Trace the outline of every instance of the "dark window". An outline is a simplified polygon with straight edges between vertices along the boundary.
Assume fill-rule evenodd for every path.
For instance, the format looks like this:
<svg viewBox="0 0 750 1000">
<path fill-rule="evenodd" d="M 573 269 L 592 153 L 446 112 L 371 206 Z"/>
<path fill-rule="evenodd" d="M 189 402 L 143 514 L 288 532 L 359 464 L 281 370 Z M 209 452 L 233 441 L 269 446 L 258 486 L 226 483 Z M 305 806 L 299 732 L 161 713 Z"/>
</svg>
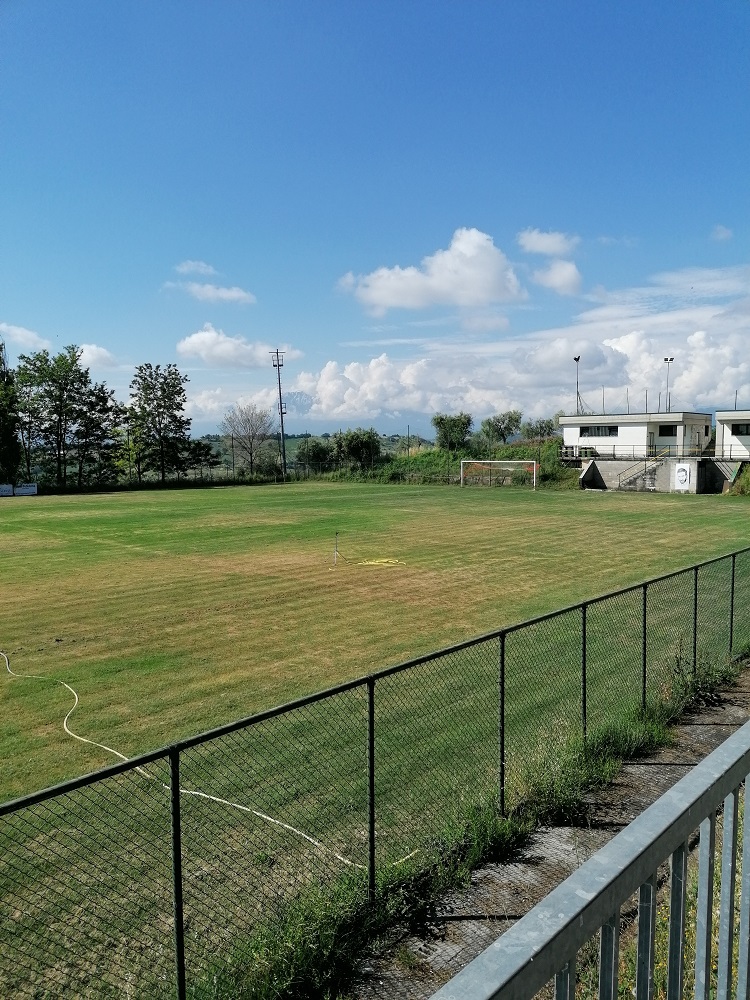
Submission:
<svg viewBox="0 0 750 1000">
<path fill-rule="evenodd" d="M 617 437 L 619 428 L 616 426 L 596 426 L 582 427 L 580 430 L 580 437 Z"/>
<path fill-rule="evenodd" d="M 677 437 L 677 425 L 659 425 L 659 437 L 665 438 L 666 437 Z"/>
<path fill-rule="evenodd" d="M 750 423 L 733 423 L 731 426 L 731 433 L 735 436 L 750 436 Z"/>
<path fill-rule="evenodd" d="M 710 427 L 709 425 L 705 425 L 704 436 L 709 437 L 710 435 Z"/>
</svg>

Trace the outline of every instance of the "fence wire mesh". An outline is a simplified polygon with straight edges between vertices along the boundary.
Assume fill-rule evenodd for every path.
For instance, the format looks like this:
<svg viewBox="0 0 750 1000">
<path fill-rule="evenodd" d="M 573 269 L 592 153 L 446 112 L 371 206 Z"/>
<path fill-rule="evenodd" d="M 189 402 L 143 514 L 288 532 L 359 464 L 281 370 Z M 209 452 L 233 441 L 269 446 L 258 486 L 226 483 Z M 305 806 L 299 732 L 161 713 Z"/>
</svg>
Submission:
<svg viewBox="0 0 750 1000">
<path fill-rule="evenodd" d="M 366 893 L 368 850 L 368 796 L 367 689 L 363 685 L 192 747 L 182 753 L 180 768 L 186 963 L 191 979 L 210 980 L 216 968 L 237 965 L 259 927 L 280 922 L 291 902 L 339 876 L 356 877 Z"/>
<path fill-rule="evenodd" d="M 586 692 L 588 729 L 592 730 L 627 716 L 638 710 L 642 705 L 643 669 L 643 590 L 637 589 L 589 604 L 587 608 L 586 635 Z"/>
<path fill-rule="evenodd" d="M 400 667 L 168 750 L 158 760 L 62 788 L 43 800 L 0 806 L 0 997 L 232 997 L 259 940 L 266 940 L 295 913 L 304 919 L 306 901 L 364 900 L 386 882 L 427 866 L 462 832 L 475 809 L 502 801 L 510 808 L 554 771 L 565 743 L 634 712 L 646 696 L 668 698 L 703 657 L 722 657 L 734 653 L 750 651 L 750 549 L 731 557 L 595 600 Z M 176 856 L 172 854 L 170 760 L 179 762 L 179 794 L 175 788 L 182 833 Z M 187 993 L 181 993 L 177 962 L 183 931 Z M 175 888 L 182 894 L 182 923 L 175 928 Z"/>
<path fill-rule="evenodd" d="M 173 914 L 169 769 L 162 760 L 65 793 L 0 818 L 0 994 L 4 997 L 131 997 L 174 996 Z"/>
<path fill-rule="evenodd" d="M 733 647 L 735 653 L 742 651 L 750 652 L 750 550 L 736 554 L 733 635 Z"/>
<path fill-rule="evenodd" d="M 653 698 L 669 698 L 685 676 L 692 670 L 694 572 L 690 570 L 648 584 L 647 591 L 647 695 Z"/>
<path fill-rule="evenodd" d="M 506 802 L 511 805 L 523 797 L 529 787 L 554 768 L 560 746 L 568 739 L 580 735 L 582 723 L 581 675 L 582 653 L 582 613 L 580 607 L 538 622 L 532 622 L 506 636 L 505 651 L 505 722 Z"/>
<path fill-rule="evenodd" d="M 439 846 L 449 832 L 461 825 L 474 807 L 499 794 L 498 724 L 499 688 L 498 640 L 493 639 L 439 657 L 409 669 L 377 679 L 375 690 L 375 781 L 376 857 L 379 873 L 417 857 L 422 864 Z"/>
</svg>

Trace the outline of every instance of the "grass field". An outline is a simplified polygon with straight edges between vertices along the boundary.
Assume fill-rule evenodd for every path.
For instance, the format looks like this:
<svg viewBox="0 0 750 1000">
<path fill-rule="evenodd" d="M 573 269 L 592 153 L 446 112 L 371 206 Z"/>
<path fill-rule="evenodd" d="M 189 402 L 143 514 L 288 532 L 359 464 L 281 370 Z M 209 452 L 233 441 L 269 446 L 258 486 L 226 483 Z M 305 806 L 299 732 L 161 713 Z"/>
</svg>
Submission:
<svg viewBox="0 0 750 1000">
<path fill-rule="evenodd" d="M 64 680 L 76 689 L 82 701 L 70 724 L 75 731 L 131 755 L 482 632 L 750 544 L 750 518 L 746 498 L 528 491 L 308 483 L 282 486 L 3 500 L 0 506 L 0 568 L 3 599 L 0 640 L 16 671 Z M 0 797 L 6 799 L 113 762 L 109 754 L 69 739 L 61 725 L 73 699 L 61 685 L 4 676 L 0 681 L 3 706 L 0 745 L 3 763 Z M 342 557 L 333 568 L 335 532 Z"/>
</svg>

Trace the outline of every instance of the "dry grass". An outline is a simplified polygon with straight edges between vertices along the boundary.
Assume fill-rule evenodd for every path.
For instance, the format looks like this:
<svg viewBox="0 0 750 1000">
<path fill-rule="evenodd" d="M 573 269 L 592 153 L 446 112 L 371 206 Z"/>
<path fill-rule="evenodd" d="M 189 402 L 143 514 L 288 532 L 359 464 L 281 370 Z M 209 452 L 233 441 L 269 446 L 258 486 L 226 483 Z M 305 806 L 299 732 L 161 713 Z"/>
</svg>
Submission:
<svg viewBox="0 0 750 1000">
<path fill-rule="evenodd" d="M 530 493 L 525 491 L 321 484 L 2 501 L 0 549 L 4 582 L 1 642 L 17 671 L 68 681 L 79 693 L 82 704 L 70 723 L 76 731 L 130 755 L 520 619 L 750 544 L 750 525 L 744 498 Z M 4 778 L 0 794 L 5 799 L 112 762 L 105 752 L 71 741 L 60 725 L 72 699 L 62 686 L 6 677 L 0 681 L 4 720 L 0 734 Z M 398 565 L 360 565 L 362 560 L 399 559 Z M 332 566 L 335 531 L 343 558 Z"/>
</svg>

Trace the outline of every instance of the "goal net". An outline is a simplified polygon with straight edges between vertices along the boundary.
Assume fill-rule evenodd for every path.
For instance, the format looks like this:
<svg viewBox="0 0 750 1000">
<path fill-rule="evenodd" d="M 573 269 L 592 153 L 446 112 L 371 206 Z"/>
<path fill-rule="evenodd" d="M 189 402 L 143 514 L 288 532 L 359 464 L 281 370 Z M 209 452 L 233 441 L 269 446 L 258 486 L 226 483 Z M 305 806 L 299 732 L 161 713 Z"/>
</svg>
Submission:
<svg viewBox="0 0 750 1000">
<path fill-rule="evenodd" d="M 537 463 L 532 460 L 461 460 L 460 479 L 461 486 L 515 486 L 536 488 L 537 476 Z"/>
</svg>

